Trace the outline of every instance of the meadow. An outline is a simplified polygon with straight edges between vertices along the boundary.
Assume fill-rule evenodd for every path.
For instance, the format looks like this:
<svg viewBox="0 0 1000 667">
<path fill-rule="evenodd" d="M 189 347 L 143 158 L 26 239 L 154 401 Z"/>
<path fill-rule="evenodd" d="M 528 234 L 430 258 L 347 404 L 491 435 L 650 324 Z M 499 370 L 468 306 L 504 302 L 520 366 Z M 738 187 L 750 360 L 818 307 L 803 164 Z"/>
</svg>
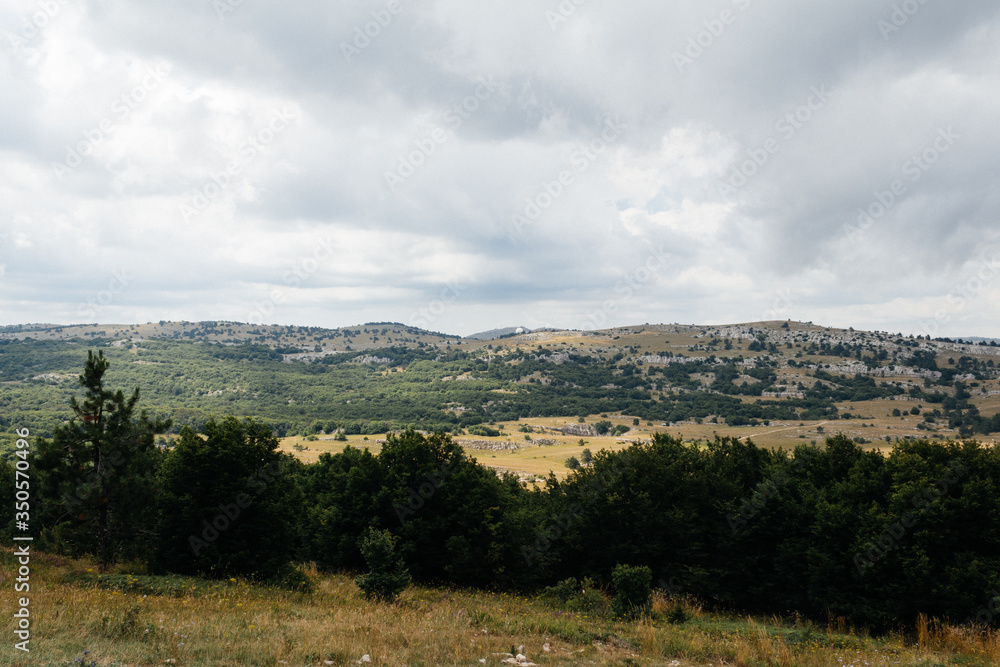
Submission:
<svg viewBox="0 0 1000 667">
<path fill-rule="evenodd" d="M 322 574 L 307 568 L 314 591 L 298 592 L 260 586 L 244 580 L 216 580 L 176 576 L 148 576 L 139 566 L 119 565 L 102 574 L 95 562 L 36 553 L 32 560 L 31 604 L 34 615 L 30 655 L 13 649 L 11 640 L 0 645 L 0 661 L 13 667 L 92 665 L 100 667 L 176 664 L 220 667 L 356 665 L 367 655 L 373 665 L 500 665 L 518 651 L 536 665 L 715 665 L 803 667 L 909 665 L 984 667 L 1000 663 L 1000 633 L 978 633 L 925 620 L 911 633 L 873 637 L 832 622 L 824 626 L 793 618 L 741 616 L 707 612 L 696 599 L 656 592 L 651 616 L 634 621 L 616 620 L 600 609 L 601 597 L 590 611 L 573 611 L 543 598 L 465 589 L 412 585 L 393 605 L 363 599 L 349 574 Z M 10 549 L 0 550 L 0 600 L 6 610 L 15 606 L 11 577 L 15 561 Z M 11 620 L 5 621 L 5 636 L 11 638 Z"/>
</svg>

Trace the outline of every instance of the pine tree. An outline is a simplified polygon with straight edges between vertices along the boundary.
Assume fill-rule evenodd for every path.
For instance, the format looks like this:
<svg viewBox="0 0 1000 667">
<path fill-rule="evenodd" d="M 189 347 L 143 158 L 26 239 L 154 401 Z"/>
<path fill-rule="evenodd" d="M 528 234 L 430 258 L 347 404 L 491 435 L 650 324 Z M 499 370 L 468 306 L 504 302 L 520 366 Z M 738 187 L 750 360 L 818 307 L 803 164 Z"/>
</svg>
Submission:
<svg viewBox="0 0 1000 667">
<path fill-rule="evenodd" d="M 72 555 L 93 554 L 104 568 L 116 560 L 141 556 L 155 530 L 153 508 L 155 493 L 154 479 L 160 454 L 154 443 L 155 434 L 168 430 L 171 422 L 150 419 L 144 410 L 137 418 L 135 414 L 140 395 L 137 387 L 127 399 L 122 390 L 112 391 L 104 386 L 104 377 L 110 364 L 100 351 L 95 355 L 90 351 L 79 383 L 85 391 L 82 403 L 74 396 L 70 402 L 75 418 L 55 429 L 51 440 L 39 439 L 32 467 L 38 478 L 39 517 L 42 523 L 41 543 L 44 547 Z"/>
</svg>

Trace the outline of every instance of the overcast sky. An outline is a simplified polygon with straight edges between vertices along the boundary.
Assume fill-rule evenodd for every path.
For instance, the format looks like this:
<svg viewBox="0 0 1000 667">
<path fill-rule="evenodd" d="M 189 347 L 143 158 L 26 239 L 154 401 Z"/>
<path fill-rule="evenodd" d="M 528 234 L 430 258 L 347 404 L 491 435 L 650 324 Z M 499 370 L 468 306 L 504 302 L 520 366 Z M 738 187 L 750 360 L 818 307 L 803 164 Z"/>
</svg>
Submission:
<svg viewBox="0 0 1000 667">
<path fill-rule="evenodd" d="M 829 4 L 791 0 L 453 0 L 299 1 L 249 0 L 0 0 L 0 323 L 136 323 L 161 320 L 228 320 L 332 327 L 391 320 L 461 335 L 506 325 L 587 329 L 650 322 L 715 324 L 788 318 L 828 325 L 918 334 L 1000 336 L 1000 4 L 993 0 L 841 0 Z"/>
</svg>

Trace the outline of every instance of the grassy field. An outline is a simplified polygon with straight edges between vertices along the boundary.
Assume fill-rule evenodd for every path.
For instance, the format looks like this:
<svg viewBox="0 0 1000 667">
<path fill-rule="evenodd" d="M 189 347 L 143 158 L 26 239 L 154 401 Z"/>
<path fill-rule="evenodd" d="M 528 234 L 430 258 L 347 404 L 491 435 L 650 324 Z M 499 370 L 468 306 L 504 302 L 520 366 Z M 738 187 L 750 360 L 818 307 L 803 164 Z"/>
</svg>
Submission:
<svg viewBox="0 0 1000 667">
<path fill-rule="evenodd" d="M 564 463 L 571 456 L 579 459 L 583 449 L 588 448 L 593 453 L 603 450 L 618 451 L 637 441 L 647 440 L 658 430 L 690 442 L 709 441 L 716 436 L 749 439 L 760 447 L 790 449 L 802 444 L 822 444 L 825 438 L 839 433 L 864 440 L 863 448 L 887 451 L 896 439 L 911 438 L 956 439 L 959 433 L 945 425 L 932 425 L 929 430 L 918 429 L 917 425 L 923 423 L 923 416 L 907 414 L 893 418 L 892 409 L 902 407 L 908 408 L 923 404 L 886 400 L 837 405 L 854 415 L 853 419 L 813 422 L 792 422 L 774 421 L 767 425 L 733 427 L 722 424 L 686 422 L 668 426 L 658 423 L 641 422 L 635 427 L 631 416 L 613 415 L 587 417 L 586 424 L 602 420 L 629 426 L 632 430 L 619 437 L 562 435 L 559 428 L 577 423 L 577 419 L 568 417 L 532 418 L 500 423 L 504 434 L 496 437 L 474 436 L 457 436 L 456 441 L 466 447 L 466 452 L 484 465 L 517 473 L 526 478 L 547 476 L 551 470 L 561 479 L 570 473 Z M 336 441 L 330 436 L 319 435 L 313 440 L 302 437 L 283 438 L 281 448 L 308 463 L 315 462 L 322 453 L 339 453 L 347 445 L 369 449 L 376 454 L 386 434 L 365 436 L 357 435 L 347 436 L 347 441 Z M 494 450 L 471 447 L 472 441 L 518 446 L 516 450 Z M 995 436 L 977 438 L 980 442 L 998 444 Z M 520 432 L 522 426 L 532 427 L 533 433 Z"/>
<path fill-rule="evenodd" d="M 363 600 L 350 576 L 310 573 L 317 585 L 313 593 L 288 592 L 233 580 L 218 581 L 181 577 L 151 577 L 124 566 L 101 575 L 93 563 L 34 553 L 31 560 L 31 653 L 14 650 L 13 624 L 8 614 L 0 654 L 0 663 L 17 667 L 84 664 L 102 667 L 175 664 L 215 666 L 356 665 L 367 654 L 373 665 L 499 665 L 514 651 L 539 665 L 669 665 L 810 666 L 929 665 L 983 667 L 1000 662 L 1000 634 L 977 634 L 928 622 L 911 636 L 870 637 L 841 626 L 823 627 L 792 619 L 735 617 L 708 613 L 695 600 L 654 595 L 653 617 L 637 621 L 615 620 L 598 611 L 577 614 L 538 599 L 474 591 L 411 586 L 394 605 Z M 0 550 L 0 600 L 7 611 L 16 608 L 13 587 L 15 560 L 9 549 Z M 680 622 L 667 622 L 679 606 L 688 618 Z"/>
</svg>

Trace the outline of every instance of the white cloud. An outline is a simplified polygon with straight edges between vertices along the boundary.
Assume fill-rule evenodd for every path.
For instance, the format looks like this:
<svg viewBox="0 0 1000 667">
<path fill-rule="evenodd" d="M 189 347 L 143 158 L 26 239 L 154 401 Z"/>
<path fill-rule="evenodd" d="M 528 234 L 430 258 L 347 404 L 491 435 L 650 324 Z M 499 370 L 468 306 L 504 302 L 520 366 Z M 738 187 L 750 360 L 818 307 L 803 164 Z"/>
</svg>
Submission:
<svg viewBox="0 0 1000 667">
<path fill-rule="evenodd" d="M 241 319 L 274 289 L 283 293 L 269 316 L 282 323 L 335 326 L 370 320 L 408 320 L 452 285 L 461 285 L 431 328 L 466 333 L 502 325 L 586 327 L 598 307 L 609 325 L 648 321 L 718 322 L 761 319 L 761 314 L 918 333 L 983 260 L 1000 252 L 1000 145 L 1000 8 L 988 0 L 924 5 L 894 32 L 879 27 L 894 12 L 892 0 L 851 0 L 821 7 L 788 0 L 585 3 L 556 20 L 559 3 L 514 0 L 500 8 L 453 0 L 403 5 L 348 59 L 343 50 L 387 3 L 243 3 L 220 19 L 209 3 L 63 2 L 35 33 L 27 28 L 38 3 L 0 0 L 0 43 L 0 260 L 4 267 L 0 320 L 82 322 L 79 305 L 125 268 L 136 278 L 96 315 L 99 321 Z M 940 335 L 998 335 L 988 286 L 939 323 Z M 295 286 L 286 278 L 327 237 L 337 249 Z M 905 186 L 859 234 L 848 231 L 896 182 Z M 634 290 L 621 287 L 657 251 L 670 258 Z M 957 138 L 925 168 L 911 166 L 950 127 Z M 540 210 L 519 232 L 513 219 L 533 203 Z M 623 127 L 601 146 L 598 141 L 610 118 Z M 295 116 L 279 130 L 269 127 L 275 112 Z M 676 55 L 697 53 L 679 72 Z M 390 188 L 386 173 L 407 174 Z M 206 206 L 185 216 L 199 195 Z"/>
</svg>

